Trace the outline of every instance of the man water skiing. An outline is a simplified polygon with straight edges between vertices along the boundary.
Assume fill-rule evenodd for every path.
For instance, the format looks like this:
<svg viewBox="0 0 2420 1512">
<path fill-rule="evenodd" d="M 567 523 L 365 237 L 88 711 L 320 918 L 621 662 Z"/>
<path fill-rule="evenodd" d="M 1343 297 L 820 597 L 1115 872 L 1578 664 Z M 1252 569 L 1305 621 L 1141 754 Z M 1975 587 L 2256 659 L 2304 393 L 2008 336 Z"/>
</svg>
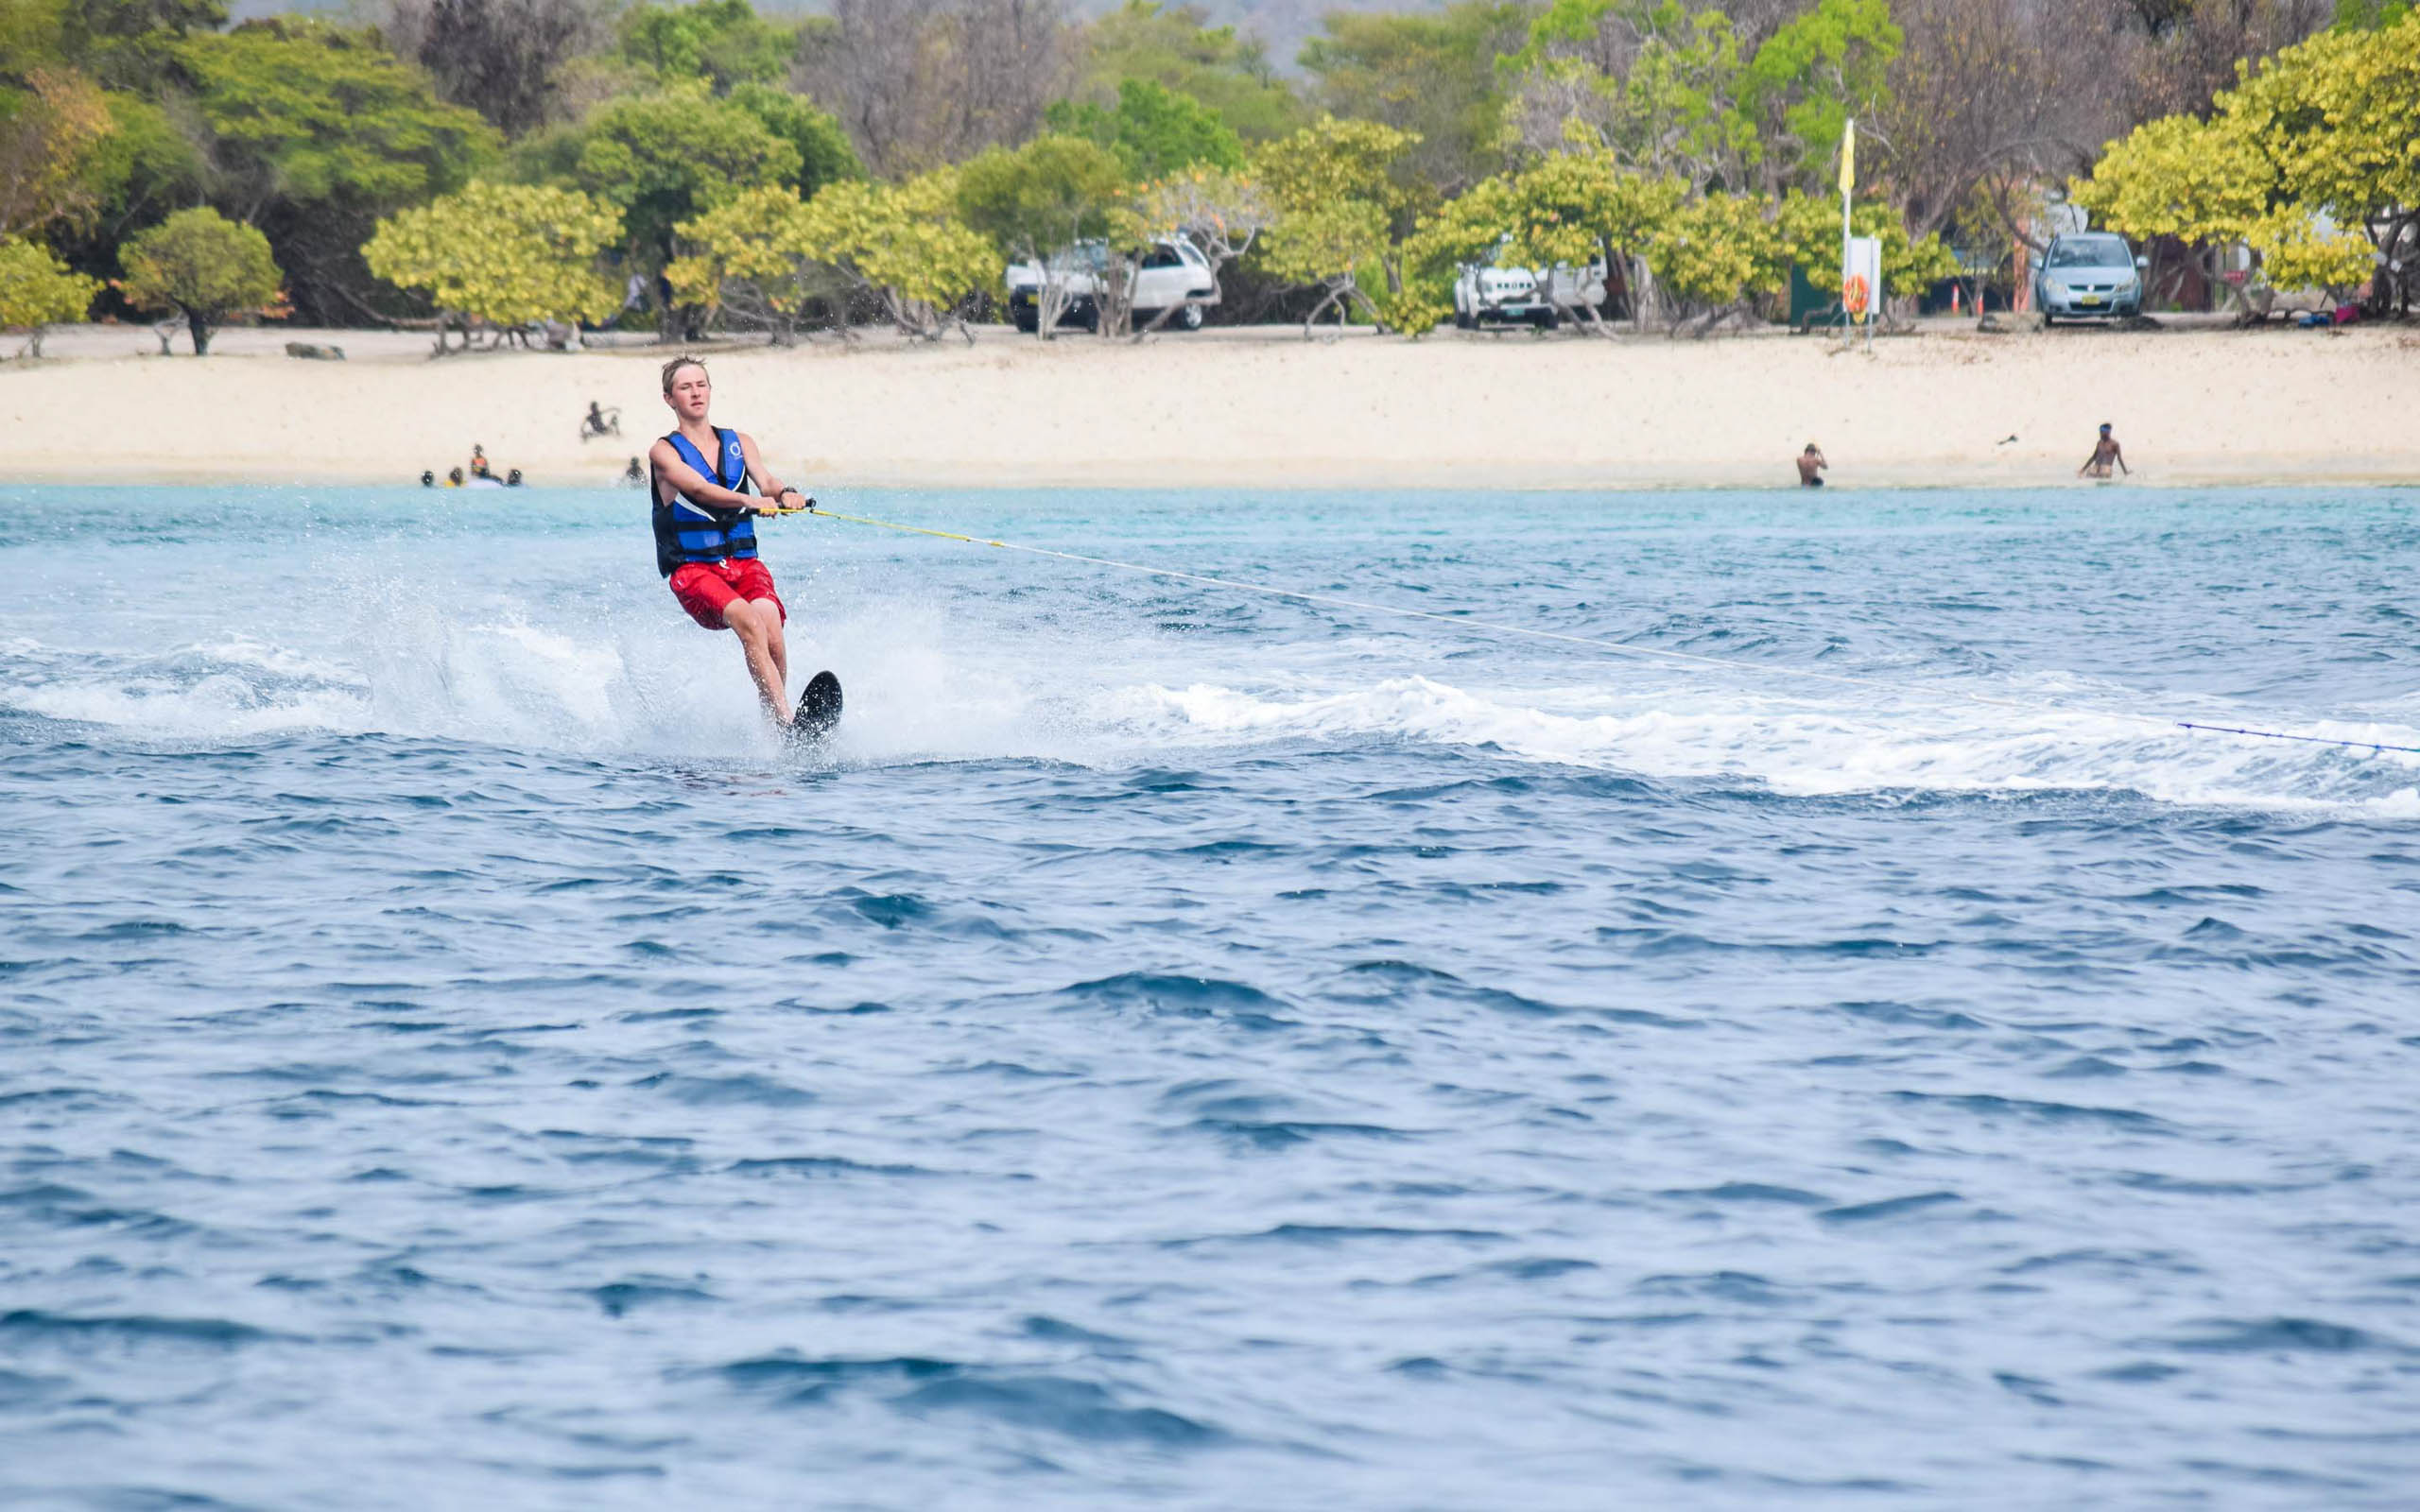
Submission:
<svg viewBox="0 0 2420 1512">
<path fill-rule="evenodd" d="M 752 515 L 781 513 L 784 499 L 796 499 L 792 508 L 811 508 L 812 501 L 768 472 L 752 437 L 710 424 L 711 381 L 701 360 L 683 355 L 663 366 L 664 399 L 677 419 L 676 429 L 655 442 L 649 452 L 651 512 L 659 569 L 683 607 L 702 627 L 735 631 L 764 705 L 778 728 L 821 733 L 838 714 L 838 687 L 827 672 L 811 683 L 796 723 L 786 698 L 786 611 L 769 571 L 757 557 Z M 752 481 L 765 504 L 742 491 Z M 828 700 L 818 698 L 818 688 L 830 684 Z"/>
</svg>

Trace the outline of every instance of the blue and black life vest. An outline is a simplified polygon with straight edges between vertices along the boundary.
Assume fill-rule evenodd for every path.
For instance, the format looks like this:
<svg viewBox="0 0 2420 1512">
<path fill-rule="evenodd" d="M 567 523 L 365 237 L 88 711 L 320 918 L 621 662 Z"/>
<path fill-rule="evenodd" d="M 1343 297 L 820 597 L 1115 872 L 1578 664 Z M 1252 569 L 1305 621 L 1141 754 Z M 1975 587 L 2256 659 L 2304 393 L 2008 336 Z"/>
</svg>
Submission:
<svg viewBox="0 0 2420 1512">
<path fill-rule="evenodd" d="M 650 462 L 650 494 L 659 573 L 667 577 L 682 565 L 735 558 L 750 559 L 757 557 L 753 517 L 745 512 L 713 507 L 691 500 L 676 490 L 667 504 L 654 467 Z M 665 438 L 685 463 L 700 474 L 733 490 L 747 492 L 746 463 L 737 433 L 716 427 L 719 452 L 711 466 L 688 438 L 677 432 Z"/>
</svg>

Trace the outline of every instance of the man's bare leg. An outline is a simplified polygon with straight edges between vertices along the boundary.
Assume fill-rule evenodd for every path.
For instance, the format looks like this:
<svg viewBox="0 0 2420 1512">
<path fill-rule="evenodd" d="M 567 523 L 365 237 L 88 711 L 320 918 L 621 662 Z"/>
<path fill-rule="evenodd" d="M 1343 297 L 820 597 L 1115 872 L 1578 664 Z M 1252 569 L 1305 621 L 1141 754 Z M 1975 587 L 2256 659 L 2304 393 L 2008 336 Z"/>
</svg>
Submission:
<svg viewBox="0 0 2420 1512">
<path fill-rule="evenodd" d="M 748 666 L 766 709 L 777 725 L 786 726 L 792 721 L 786 696 L 786 673 L 778 659 L 782 637 L 779 612 L 769 603 L 758 604 L 735 599 L 724 607 L 723 615 L 727 626 L 737 634 L 742 644 Z"/>
<path fill-rule="evenodd" d="M 769 627 L 769 650 L 777 676 L 776 686 L 786 689 L 787 674 L 786 637 L 781 609 L 775 600 L 767 599 L 752 601 Z"/>
</svg>

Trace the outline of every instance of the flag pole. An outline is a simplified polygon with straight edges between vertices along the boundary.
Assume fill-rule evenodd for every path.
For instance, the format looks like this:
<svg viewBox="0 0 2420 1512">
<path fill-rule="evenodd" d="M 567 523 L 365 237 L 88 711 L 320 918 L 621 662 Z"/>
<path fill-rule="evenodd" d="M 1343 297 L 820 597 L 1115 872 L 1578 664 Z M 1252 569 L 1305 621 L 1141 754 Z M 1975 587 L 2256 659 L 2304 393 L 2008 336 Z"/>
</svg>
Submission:
<svg viewBox="0 0 2420 1512">
<path fill-rule="evenodd" d="M 1850 314 L 1845 304 L 1845 296 L 1851 270 L 1851 198 L 1855 176 L 1854 167 L 1856 137 L 1855 122 L 1853 116 L 1846 121 L 1841 148 L 1839 185 L 1841 198 L 1842 244 L 1841 283 L 1842 291 L 1844 322 L 1843 336 L 1845 346 L 1854 339 L 1845 322 Z"/>
</svg>

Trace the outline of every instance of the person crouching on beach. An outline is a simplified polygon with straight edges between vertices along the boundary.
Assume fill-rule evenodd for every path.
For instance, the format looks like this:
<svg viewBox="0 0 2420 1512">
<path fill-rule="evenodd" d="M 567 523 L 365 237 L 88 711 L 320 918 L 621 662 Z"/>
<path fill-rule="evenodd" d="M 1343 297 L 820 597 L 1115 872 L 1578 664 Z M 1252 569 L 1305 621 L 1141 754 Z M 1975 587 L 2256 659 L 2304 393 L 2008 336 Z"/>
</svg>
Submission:
<svg viewBox="0 0 2420 1512">
<path fill-rule="evenodd" d="M 1825 483 L 1819 473 L 1829 465 L 1815 442 L 1809 441 L 1796 460 L 1797 469 L 1801 485 L 1807 488 L 1821 488 Z"/>
<path fill-rule="evenodd" d="M 2103 421 L 2099 428 L 2099 435 L 2094 450 L 2078 472 L 2078 476 L 2089 475 L 2100 479 L 2109 479 L 2113 463 L 2126 475 L 2131 475 L 2131 470 L 2124 461 L 2121 445 L 2114 438 L 2112 424 Z"/>
<path fill-rule="evenodd" d="M 752 515 L 777 512 L 782 498 L 805 496 L 769 474 L 752 437 L 710 422 L 711 383 L 702 361 L 684 355 L 665 364 L 662 376 L 665 402 L 676 417 L 677 426 L 649 449 L 649 490 L 658 567 L 683 608 L 703 628 L 735 632 L 766 710 L 779 727 L 792 722 L 786 697 L 786 610 L 769 571 L 758 558 Z M 752 481 L 769 507 L 742 491 Z"/>
</svg>

